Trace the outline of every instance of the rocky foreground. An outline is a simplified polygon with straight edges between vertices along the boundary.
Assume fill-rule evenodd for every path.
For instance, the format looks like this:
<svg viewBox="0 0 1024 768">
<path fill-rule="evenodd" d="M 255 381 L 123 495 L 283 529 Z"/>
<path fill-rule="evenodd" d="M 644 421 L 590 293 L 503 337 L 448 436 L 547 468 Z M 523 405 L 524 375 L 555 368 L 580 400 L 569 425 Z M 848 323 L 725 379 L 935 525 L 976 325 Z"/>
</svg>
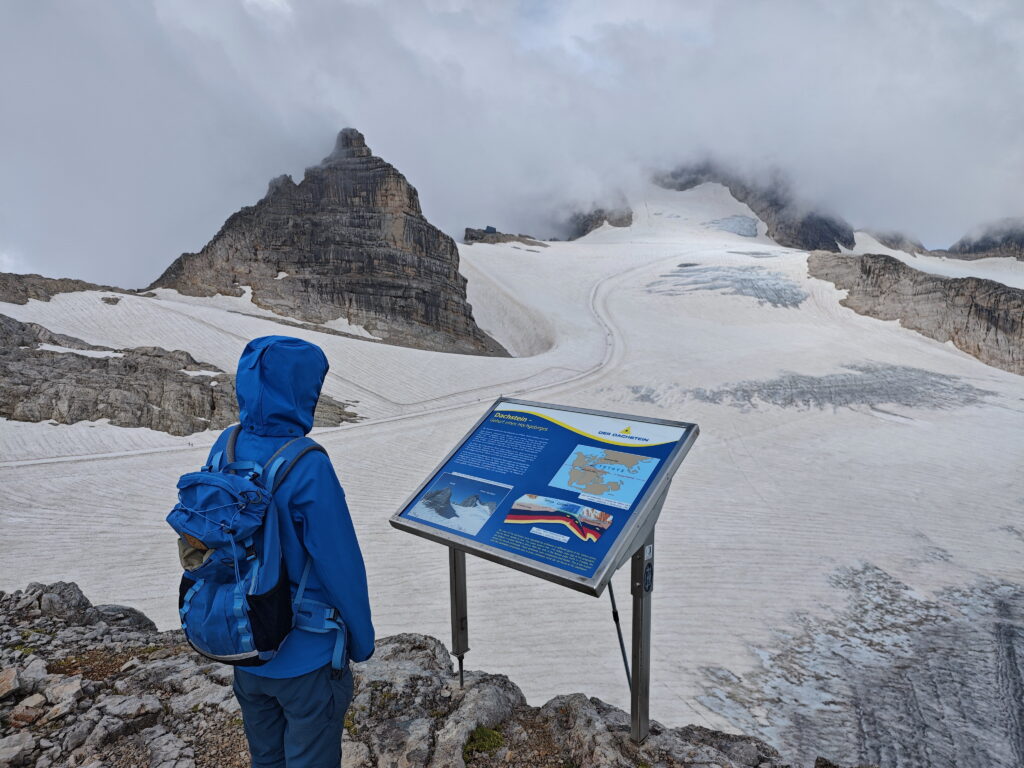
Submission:
<svg viewBox="0 0 1024 768">
<path fill-rule="evenodd" d="M 231 690 L 232 668 L 204 660 L 189 649 L 180 632 L 159 632 L 148 618 L 134 609 L 113 605 L 92 605 L 74 583 L 58 582 L 0 595 L 0 766 L 119 768 L 207 768 L 249 765 L 240 715 Z M 528 707 L 521 691 L 505 676 L 469 671 L 461 689 L 444 644 L 424 635 L 403 634 L 380 639 L 373 659 L 354 667 L 355 695 L 346 720 L 343 761 L 344 767 L 487 766 L 582 768 L 601 766 L 780 768 L 786 764 L 776 750 L 759 740 L 690 726 L 670 729 L 653 722 L 649 739 L 639 749 L 630 742 L 628 714 L 597 699 L 575 694 L 556 697 L 540 708 Z M 816 768 L 828 768 L 834 764 L 819 758 Z"/>
</svg>

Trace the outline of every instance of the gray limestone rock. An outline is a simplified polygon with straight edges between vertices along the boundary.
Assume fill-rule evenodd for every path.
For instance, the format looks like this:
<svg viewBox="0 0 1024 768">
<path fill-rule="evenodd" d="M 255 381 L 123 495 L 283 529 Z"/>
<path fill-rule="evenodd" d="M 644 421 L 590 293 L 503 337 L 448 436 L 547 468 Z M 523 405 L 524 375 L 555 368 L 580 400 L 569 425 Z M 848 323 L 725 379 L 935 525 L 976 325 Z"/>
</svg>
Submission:
<svg viewBox="0 0 1024 768">
<path fill-rule="evenodd" d="M 43 718 L 44 697 L 37 695 L 14 704 L 14 696 L 0 701 L 0 750 L 27 765 L 58 768 L 95 764 L 165 768 L 246 764 L 244 734 L 231 690 L 232 669 L 204 660 L 189 649 L 180 632 L 156 632 L 135 624 L 106 623 L 74 584 L 31 585 L 27 594 L 46 598 L 50 613 L 30 616 L 22 593 L 0 594 L 0 663 L 8 666 L 23 632 L 54 638 L 45 650 L 52 674 L 38 657 L 49 699 L 75 700 L 61 691 L 82 691 L 80 706 L 52 719 Z M 630 742 L 628 713 L 581 694 L 557 697 L 541 708 L 528 706 L 520 689 L 505 676 L 468 670 L 464 687 L 460 687 L 444 644 L 430 636 L 402 634 L 378 639 L 373 658 L 352 666 L 354 697 L 345 720 L 342 764 L 347 768 L 367 768 L 384 765 L 406 768 L 547 768 L 649 765 L 667 768 L 777 768 L 782 765 L 776 751 L 760 740 L 696 728 L 668 729 L 654 722 L 647 742 L 640 747 Z M 20 720 L 11 718 L 18 705 Z"/>
<path fill-rule="evenodd" d="M 548 247 L 548 244 L 529 235 L 523 234 L 509 234 L 497 231 L 494 227 L 487 227 L 483 229 L 465 228 L 464 243 L 469 244 L 479 243 L 494 244 L 516 242 L 535 247 Z"/>
<path fill-rule="evenodd" d="M 91 345 L 73 337 L 53 333 L 38 324 L 24 323 L 0 314 L 0 416 L 19 421 L 37 422 L 50 420 L 62 424 L 107 419 L 115 426 L 150 428 L 181 436 L 208 429 L 221 429 L 237 421 L 238 414 L 234 388 L 234 376 L 220 371 L 216 366 L 196 360 L 184 350 L 170 351 L 154 347 L 141 347 L 117 350 Z M 334 426 L 357 418 L 345 404 L 322 394 L 315 413 L 316 426 Z M 53 350 L 42 345 L 61 347 L 66 351 Z M 112 606 L 109 611 L 117 615 L 120 607 Z M 118 620 L 133 621 L 126 613 Z"/>
<path fill-rule="evenodd" d="M 343 317 L 387 341 L 427 349 L 475 354 L 503 355 L 508 353 L 477 326 L 466 298 L 466 281 L 458 269 L 458 252 L 454 241 L 423 218 L 416 190 L 396 168 L 372 154 L 360 132 L 348 127 L 339 133 L 334 151 L 318 165 L 307 169 L 299 184 L 286 175 L 273 180 L 264 199 L 233 214 L 201 252 L 181 255 L 150 287 L 172 288 L 189 295 L 243 295 L 242 286 L 251 286 L 254 303 L 284 316 L 318 324 Z"/>
<path fill-rule="evenodd" d="M 112 604 L 95 605 L 96 610 L 103 621 L 110 625 L 117 625 L 136 628 L 145 631 L 153 632 L 157 629 L 155 623 L 139 610 L 132 607 Z"/>
<path fill-rule="evenodd" d="M 18 731 L 0 739 L 0 766 L 18 766 L 25 765 L 35 746 L 35 740 L 32 734 L 26 731 Z"/>
<path fill-rule="evenodd" d="M 902 325 L 941 342 L 952 341 L 956 347 L 990 365 L 1015 373 L 1024 374 L 1024 290 L 979 278 L 949 278 L 918 271 L 889 256 L 873 254 L 859 256 L 814 252 L 807 257 L 810 275 L 830 282 L 849 293 L 841 303 L 859 313 L 885 320 L 899 320 Z"/>
<path fill-rule="evenodd" d="M 0 302 L 19 304 L 25 304 L 31 299 L 48 302 L 55 294 L 79 291 L 107 291 L 121 293 L 128 293 L 122 289 L 69 278 L 50 278 L 35 274 L 17 274 L 0 272 Z"/>
</svg>

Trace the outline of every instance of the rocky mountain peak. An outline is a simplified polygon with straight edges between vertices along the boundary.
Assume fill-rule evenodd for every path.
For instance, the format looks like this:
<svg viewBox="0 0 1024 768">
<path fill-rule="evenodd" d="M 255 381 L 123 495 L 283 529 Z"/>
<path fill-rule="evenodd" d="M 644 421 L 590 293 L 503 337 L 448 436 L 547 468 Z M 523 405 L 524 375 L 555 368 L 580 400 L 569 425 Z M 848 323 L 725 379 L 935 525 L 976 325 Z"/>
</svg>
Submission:
<svg viewBox="0 0 1024 768">
<path fill-rule="evenodd" d="M 356 157 L 369 157 L 373 154 L 366 144 L 364 135 L 359 131 L 353 128 L 344 128 L 337 135 L 334 151 L 322 161 L 322 165 L 327 165 L 337 160 Z"/>
<path fill-rule="evenodd" d="M 340 320 L 361 327 L 381 341 L 437 351 L 501 355 L 508 353 L 477 326 L 466 298 L 466 281 L 459 271 L 459 255 L 454 241 L 424 218 L 415 189 L 395 167 L 371 153 L 361 132 L 348 127 L 338 134 L 333 152 L 319 165 L 307 168 L 300 183 L 285 175 L 272 180 L 264 199 L 231 215 L 216 236 L 199 252 L 182 254 L 150 287 L 171 288 L 188 295 L 209 296 L 219 294 L 243 297 L 249 287 L 254 304 L 283 316 L 318 325 Z"/>
</svg>

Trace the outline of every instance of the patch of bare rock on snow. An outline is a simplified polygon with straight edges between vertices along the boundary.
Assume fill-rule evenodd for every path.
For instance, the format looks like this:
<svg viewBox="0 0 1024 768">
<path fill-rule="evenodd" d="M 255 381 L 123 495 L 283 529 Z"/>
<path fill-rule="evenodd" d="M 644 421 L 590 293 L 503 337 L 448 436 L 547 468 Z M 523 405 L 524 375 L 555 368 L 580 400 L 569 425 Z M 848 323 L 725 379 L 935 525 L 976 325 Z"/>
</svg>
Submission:
<svg viewBox="0 0 1024 768">
<path fill-rule="evenodd" d="M 92 604 L 74 583 L 58 582 L 0 595 L 0 766 L 119 768 L 199 768 L 249 765 L 240 714 L 231 689 L 232 668 L 207 661 L 190 650 L 180 632 L 157 632 L 152 622 L 134 608 Z M 355 694 L 345 722 L 343 765 L 349 768 L 372 766 L 579 766 L 719 766 L 723 768 L 779 768 L 785 764 L 776 750 L 759 740 L 695 727 L 666 728 L 653 721 L 649 739 L 640 748 L 630 743 L 627 713 L 579 693 L 556 697 L 540 708 L 528 706 L 520 689 L 505 676 L 469 671 L 461 689 L 444 645 L 430 636 L 402 634 L 379 639 L 373 659 L 353 667 Z M 490 729 L 488 745 L 475 739 L 481 728 Z"/>
</svg>

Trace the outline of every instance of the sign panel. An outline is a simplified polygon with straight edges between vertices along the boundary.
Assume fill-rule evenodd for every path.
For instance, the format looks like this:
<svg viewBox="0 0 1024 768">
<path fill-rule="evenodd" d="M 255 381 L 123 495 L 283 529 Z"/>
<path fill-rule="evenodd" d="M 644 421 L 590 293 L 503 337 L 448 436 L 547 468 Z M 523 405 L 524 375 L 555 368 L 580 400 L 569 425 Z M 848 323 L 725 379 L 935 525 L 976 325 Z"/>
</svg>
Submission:
<svg viewBox="0 0 1024 768">
<path fill-rule="evenodd" d="M 391 520 L 391 525 L 591 594 L 599 594 L 638 533 L 658 512 L 669 481 L 698 434 L 697 425 L 502 398 L 497 401 Z"/>
</svg>

